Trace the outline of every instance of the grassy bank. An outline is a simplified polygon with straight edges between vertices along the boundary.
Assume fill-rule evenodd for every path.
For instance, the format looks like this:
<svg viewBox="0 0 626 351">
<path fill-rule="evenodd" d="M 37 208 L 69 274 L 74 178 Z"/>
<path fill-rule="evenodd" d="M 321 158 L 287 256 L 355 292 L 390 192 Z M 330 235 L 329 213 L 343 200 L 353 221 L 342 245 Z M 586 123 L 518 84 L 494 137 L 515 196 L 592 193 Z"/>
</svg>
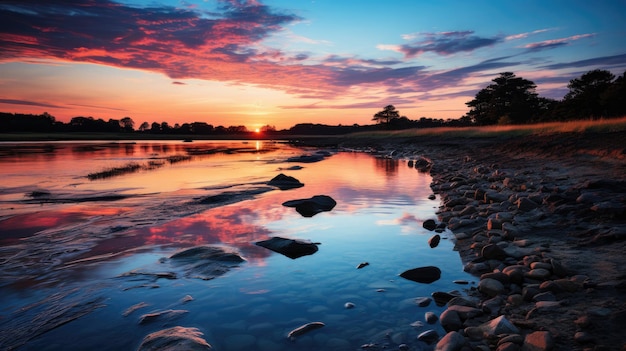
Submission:
<svg viewBox="0 0 626 351">
<path fill-rule="evenodd" d="M 348 139 L 391 139 L 433 136 L 460 138 L 480 138 L 497 137 L 506 138 L 521 137 L 531 135 L 546 135 L 562 133 L 596 133 L 626 131 L 626 116 L 618 119 L 572 121 L 564 122 L 556 122 L 525 125 L 488 126 L 478 127 L 465 127 L 455 128 L 449 127 L 417 129 L 412 129 L 393 131 L 382 131 L 355 133 L 344 137 Z"/>
</svg>

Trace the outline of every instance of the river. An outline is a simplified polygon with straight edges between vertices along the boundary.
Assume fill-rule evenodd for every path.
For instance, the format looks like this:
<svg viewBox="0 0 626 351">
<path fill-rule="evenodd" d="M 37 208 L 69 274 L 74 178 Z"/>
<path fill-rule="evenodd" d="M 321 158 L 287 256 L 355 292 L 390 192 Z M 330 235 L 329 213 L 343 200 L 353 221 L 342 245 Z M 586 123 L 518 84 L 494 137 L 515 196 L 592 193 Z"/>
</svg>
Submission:
<svg viewBox="0 0 626 351">
<path fill-rule="evenodd" d="M 433 302 L 421 308 L 415 300 L 439 291 L 463 293 L 476 279 L 464 272 L 450 232 L 444 229 L 439 245 L 431 249 L 427 239 L 436 234 L 421 227 L 424 220 L 435 219 L 440 200 L 431 200 L 430 176 L 409 167 L 406 161 L 337 150 L 310 150 L 270 141 L 154 141 L 120 142 L 84 142 L 0 143 L 0 349 L 37 350 L 136 350 L 148 334 L 176 326 L 192 328 L 216 350 L 358 350 L 362 347 L 396 349 L 403 343 L 409 350 L 420 350 L 427 345 L 416 337 L 429 329 L 444 335 L 442 326 L 425 322 L 425 312 L 441 313 L 444 308 Z M 240 255 L 245 260 L 222 268 L 209 277 L 173 263 L 172 254 L 196 246 L 214 246 Z M 272 237 L 306 240 L 319 245 L 316 253 L 293 259 L 254 244 Z M 288 200 L 309 198 L 316 195 L 330 196 L 338 204 L 331 210 L 305 218 L 293 208 L 281 205 Z M 427 285 L 399 277 L 404 270 L 431 265 L 441 269 L 441 278 Z M 304 186 L 283 191 L 266 183 L 280 173 L 297 178 Z M 293 339 L 286 338 L 290 331 L 309 322 L 324 322 L 324 326 Z M 323 156 L 319 162 L 289 162 L 304 154 Z"/>
</svg>

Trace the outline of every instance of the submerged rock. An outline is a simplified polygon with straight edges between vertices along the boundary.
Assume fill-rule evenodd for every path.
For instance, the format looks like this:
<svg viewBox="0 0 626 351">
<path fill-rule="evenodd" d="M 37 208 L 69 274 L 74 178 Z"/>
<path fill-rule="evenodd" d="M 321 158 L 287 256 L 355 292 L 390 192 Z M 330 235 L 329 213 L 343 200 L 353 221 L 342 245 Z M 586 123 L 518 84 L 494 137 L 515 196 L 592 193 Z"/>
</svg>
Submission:
<svg viewBox="0 0 626 351">
<path fill-rule="evenodd" d="M 312 322 L 303 325 L 289 332 L 287 336 L 289 340 L 294 340 L 298 337 L 308 332 L 321 328 L 325 326 L 325 324 L 321 322 Z"/>
<path fill-rule="evenodd" d="M 166 322 L 171 321 L 180 317 L 189 312 L 186 310 L 166 310 L 162 311 L 159 311 L 142 315 L 139 319 L 139 324 L 146 324 L 156 322 Z"/>
<path fill-rule="evenodd" d="M 287 162 L 311 163 L 322 161 L 325 157 L 325 154 L 321 154 L 317 153 L 319 154 L 307 155 L 303 155 L 291 157 L 287 159 Z"/>
<path fill-rule="evenodd" d="M 273 178 L 266 184 L 277 187 L 281 190 L 286 190 L 301 187 L 305 185 L 295 178 L 281 173 Z"/>
<path fill-rule="evenodd" d="M 245 261 L 237 252 L 226 251 L 223 247 L 199 246 L 178 252 L 170 256 L 170 260 L 173 264 L 181 267 L 185 270 L 185 277 L 198 278 L 205 280 L 209 280 L 226 273 L 233 267 Z"/>
<path fill-rule="evenodd" d="M 278 237 L 274 237 L 267 240 L 256 242 L 255 244 L 259 246 L 264 247 L 273 251 L 284 255 L 290 258 L 295 259 L 307 255 L 311 255 L 318 251 L 318 245 L 309 241 L 294 239 L 289 239 Z"/>
<path fill-rule="evenodd" d="M 421 283 L 426 283 L 428 284 L 440 279 L 441 275 L 441 271 L 438 267 L 432 266 L 427 266 L 423 267 L 420 267 L 408 270 L 400 274 L 400 276 L 406 279 Z"/>
<path fill-rule="evenodd" d="M 203 333 L 196 328 L 188 328 L 178 326 L 158 331 L 150 334 L 145 337 L 138 349 L 138 351 L 151 351 L 156 350 L 163 351 L 186 350 L 194 351 L 199 350 L 211 350 L 212 346 L 205 341 L 202 337 Z"/>
<path fill-rule="evenodd" d="M 290 207 L 295 207 L 296 211 L 300 214 L 305 217 L 312 217 L 317 214 L 324 211 L 331 211 L 337 204 L 335 200 L 328 196 L 324 195 L 317 195 L 307 199 L 300 199 L 283 202 L 283 206 Z"/>
</svg>

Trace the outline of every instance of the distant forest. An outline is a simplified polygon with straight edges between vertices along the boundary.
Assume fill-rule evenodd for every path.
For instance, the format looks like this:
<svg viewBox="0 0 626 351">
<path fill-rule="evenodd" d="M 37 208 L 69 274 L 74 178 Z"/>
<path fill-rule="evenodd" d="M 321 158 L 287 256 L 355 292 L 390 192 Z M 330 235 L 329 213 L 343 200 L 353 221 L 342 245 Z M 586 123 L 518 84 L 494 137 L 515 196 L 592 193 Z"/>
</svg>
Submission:
<svg viewBox="0 0 626 351">
<path fill-rule="evenodd" d="M 516 76 L 511 72 L 500 73 L 488 86 L 478 92 L 473 100 L 466 103 L 469 108 L 468 113 L 460 118 L 443 120 L 423 117 L 415 121 L 401 114 L 393 105 L 385 106 L 382 110 L 373 115 L 374 125 L 328 125 L 308 123 L 298 124 L 288 129 L 278 131 L 274 126 L 267 125 L 261 128 L 261 132 L 267 135 L 333 135 L 382 129 L 393 130 L 416 128 L 475 126 L 518 124 L 589 119 L 612 118 L 626 116 L 626 73 L 616 78 L 611 72 L 604 70 L 592 70 L 569 82 L 568 87 L 569 91 L 562 100 L 557 100 L 541 97 L 536 92 L 535 82 Z M 0 113 L 0 133 L 71 133 L 75 132 L 118 133 L 136 133 L 162 135 L 240 135 L 253 133 L 244 126 L 214 126 L 205 122 L 198 122 L 170 125 L 166 122 L 144 122 L 137 127 L 132 117 L 104 120 L 99 118 L 79 116 L 72 118 L 69 123 L 57 122 L 55 117 L 48 113 L 38 115 L 5 113 Z"/>
</svg>

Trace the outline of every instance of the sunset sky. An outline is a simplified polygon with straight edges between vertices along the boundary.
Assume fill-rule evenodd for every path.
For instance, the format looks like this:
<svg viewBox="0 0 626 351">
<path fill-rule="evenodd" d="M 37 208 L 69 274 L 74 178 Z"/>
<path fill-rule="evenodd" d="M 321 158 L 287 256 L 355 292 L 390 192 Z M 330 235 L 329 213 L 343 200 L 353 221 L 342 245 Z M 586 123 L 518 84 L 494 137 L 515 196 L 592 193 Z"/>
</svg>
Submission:
<svg viewBox="0 0 626 351">
<path fill-rule="evenodd" d="M 75 116 L 91 116 L 102 119 L 132 117 L 138 127 L 143 121 L 177 123 L 201 121 L 216 125 L 244 125 L 250 129 L 270 124 L 280 129 L 306 122 L 336 125 L 371 124 L 373 114 L 392 103 L 406 117 L 459 118 L 467 112 L 466 104 L 500 72 L 510 71 L 537 84 L 540 96 L 562 99 L 569 81 L 595 68 L 606 69 L 620 76 L 626 69 L 626 0 L 510 1 L 338 0 L 218 0 L 62 0 L 58 1 L 0 0 L 0 112 L 49 113 L 65 123 Z"/>
</svg>

